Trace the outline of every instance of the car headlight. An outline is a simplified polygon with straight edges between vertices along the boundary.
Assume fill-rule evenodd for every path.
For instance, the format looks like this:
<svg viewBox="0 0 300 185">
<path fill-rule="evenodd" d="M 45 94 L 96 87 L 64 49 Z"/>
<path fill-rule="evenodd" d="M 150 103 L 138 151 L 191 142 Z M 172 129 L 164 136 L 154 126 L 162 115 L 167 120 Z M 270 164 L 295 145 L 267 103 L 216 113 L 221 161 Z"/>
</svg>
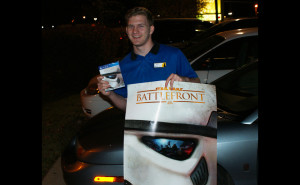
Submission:
<svg viewBox="0 0 300 185">
<path fill-rule="evenodd" d="M 86 88 L 86 94 L 89 95 L 94 95 L 99 94 L 98 85 L 95 83 L 91 83 L 93 84 L 89 84 Z"/>
<path fill-rule="evenodd" d="M 197 145 L 197 141 L 193 139 L 173 138 L 155 137 L 149 136 L 145 136 L 141 138 L 141 139 L 144 144 L 155 151 L 169 158 L 171 158 L 177 160 L 185 160 L 189 158 L 192 154 L 194 150 Z"/>
<path fill-rule="evenodd" d="M 80 161 L 78 161 L 78 156 L 82 155 L 85 151 L 83 147 L 79 144 L 76 138 L 73 138 L 71 142 L 64 152 L 62 158 L 62 165 L 64 170 L 70 173 L 73 173 L 78 171 L 86 167 L 86 164 Z"/>
</svg>

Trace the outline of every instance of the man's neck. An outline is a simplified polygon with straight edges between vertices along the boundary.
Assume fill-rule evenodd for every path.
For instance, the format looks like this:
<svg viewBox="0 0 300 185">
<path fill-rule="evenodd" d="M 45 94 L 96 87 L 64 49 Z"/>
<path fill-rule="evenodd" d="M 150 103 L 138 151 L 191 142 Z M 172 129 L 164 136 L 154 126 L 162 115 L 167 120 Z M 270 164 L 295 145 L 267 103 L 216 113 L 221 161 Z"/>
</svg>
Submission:
<svg viewBox="0 0 300 185">
<path fill-rule="evenodd" d="M 154 44 L 155 43 L 151 40 L 148 40 L 150 41 L 145 44 L 141 46 L 133 46 L 134 53 L 142 56 L 146 56 L 150 51 L 152 48 Z"/>
</svg>

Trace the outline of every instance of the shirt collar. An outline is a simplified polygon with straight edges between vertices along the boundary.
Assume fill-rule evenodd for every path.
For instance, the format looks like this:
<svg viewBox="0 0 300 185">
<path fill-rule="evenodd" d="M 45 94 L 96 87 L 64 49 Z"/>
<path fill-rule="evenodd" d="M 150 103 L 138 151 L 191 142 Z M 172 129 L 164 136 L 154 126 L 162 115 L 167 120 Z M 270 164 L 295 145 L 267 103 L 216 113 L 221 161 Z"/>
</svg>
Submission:
<svg viewBox="0 0 300 185">
<path fill-rule="evenodd" d="M 155 40 L 154 42 L 153 40 L 154 44 L 150 51 L 151 53 L 156 54 L 158 53 L 160 47 L 159 42 L 158 44 Z M 133 52 L 135 51 L 132 51 L 131 54 L 131 58 L 132 60 L 136 60 L 137 56 L 138 55 Z"/>
</svg>

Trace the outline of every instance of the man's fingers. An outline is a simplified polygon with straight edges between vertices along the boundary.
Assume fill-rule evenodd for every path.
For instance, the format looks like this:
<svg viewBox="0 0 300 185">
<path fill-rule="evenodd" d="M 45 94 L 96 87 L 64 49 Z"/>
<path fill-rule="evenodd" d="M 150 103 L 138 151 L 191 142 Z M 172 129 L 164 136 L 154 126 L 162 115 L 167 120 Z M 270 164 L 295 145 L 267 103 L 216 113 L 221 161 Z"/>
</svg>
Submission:
<svg viewBox="0 0 300 185">
<path fill-rule="evenodd" d="M 173 72 L 167 79 L 165 85 L 165 87 L 167 87 L 169 82 L 170 82 L 170 81 L 174 76 Z"/>
<path fill-rule="evenodd" d="M 98 76 L 97 79 L 98 82 L 100 83 L 104 77 L 102 76 Z"/>
<path fill-rule="evenodd" d="M 111 87 L 109 83 L 109 82 L 102 80 L 104 78 L 103 76 L 99 76 L 98 78 L 97 76 L 98 84 L 97 82 L 98 90 L 104 95 L 109 95 L 110 93 L 111 92 L 106 92 L 105 90 L 110 87 Z"/>
<path fill-rule="evenodd" d="M 180 76 L 176 74 L 174 74 L 172 73 L 167 79 L 165 85 L 165 87 L 167 87 L 169 82 L 170 82 L 170 86 L 172 90 L 173 89 L 174 81 L 184 81 L 181 76 Z"/>
<path fill-rule="evenodd" d="M 175 79 L 173 77 L 170 81 L 170 86 L 171 90 L 173 90 L 173 86 Z"/>
</svg>

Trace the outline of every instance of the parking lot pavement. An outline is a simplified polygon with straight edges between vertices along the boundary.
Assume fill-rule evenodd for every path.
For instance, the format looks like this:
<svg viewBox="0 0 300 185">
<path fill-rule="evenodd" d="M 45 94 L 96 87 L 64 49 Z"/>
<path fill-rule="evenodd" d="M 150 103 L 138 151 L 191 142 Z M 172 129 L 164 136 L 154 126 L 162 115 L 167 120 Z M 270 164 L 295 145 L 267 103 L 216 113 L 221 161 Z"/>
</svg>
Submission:
<svg viewBox="0 0 300 185">
<path fill-rule="evenodd" d="M 59 157 L 55 163 L 53 165 L 44 178 L 42 182 L 42 185 L 66 185 L 63 179 L 63 176 L 61 166 L 61 157 Z"/>
</svg>

